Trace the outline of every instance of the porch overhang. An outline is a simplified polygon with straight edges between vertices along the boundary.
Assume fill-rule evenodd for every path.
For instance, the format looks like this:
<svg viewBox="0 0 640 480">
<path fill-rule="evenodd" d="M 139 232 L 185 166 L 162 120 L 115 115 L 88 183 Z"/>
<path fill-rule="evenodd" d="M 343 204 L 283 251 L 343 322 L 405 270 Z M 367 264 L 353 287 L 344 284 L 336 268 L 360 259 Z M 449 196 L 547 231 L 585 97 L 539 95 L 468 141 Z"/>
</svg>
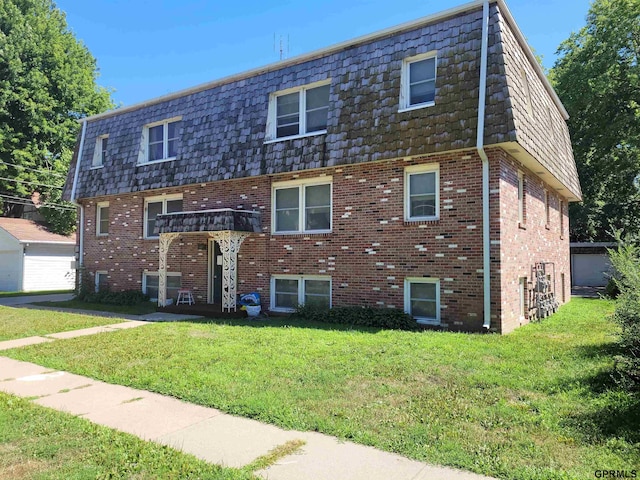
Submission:
<svg viewBox="0 0 640 480">
<path fill-rule="evenodd" d="M 156 224 L 154 232 L 157 234 L 170 233 L 190 233 L 224 231 L 228 231 L 257 233 L 261 232 L 260 212 L 244 210 L 223 209 L 180 212 L 158 215 L 156 219 Z"/>
<path fill-rule="evenodd" d="M 261 232 L 260 213 L 252 211 L 225 209 L 179 212 L 157 216 L 155 233 L 159 235 L 159 280 L 158 305 L 163 307 L 167 305 L 166 291 L 167 254 L 170 246 L 174 239 L 183 234 L 203 234 L 213 239 L 219 244 L 223 259 L 222 304 L 223 311 L 236 311 L 237 256 L 242 242 L 252 233 Z"/>
</svg>

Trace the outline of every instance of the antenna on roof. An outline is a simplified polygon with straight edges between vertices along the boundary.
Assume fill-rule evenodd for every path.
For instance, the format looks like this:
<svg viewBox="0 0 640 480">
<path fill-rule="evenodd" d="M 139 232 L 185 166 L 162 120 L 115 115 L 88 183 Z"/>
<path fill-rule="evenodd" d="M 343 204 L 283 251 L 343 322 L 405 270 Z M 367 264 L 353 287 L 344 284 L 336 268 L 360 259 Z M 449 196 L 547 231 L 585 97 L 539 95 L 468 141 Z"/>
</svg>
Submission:
<svg viewBox="0 0 640 480">
<path fill-rule="evenodd" d="M 286 36 L 286 42 L 283 35 L 278 35 L 278 40 L 276 43 L 276 33 L 274 33 L 274 52 L 279 52 L 279 60 L 283 60 L 289 56 L 289 35 Z"/>
</svg>

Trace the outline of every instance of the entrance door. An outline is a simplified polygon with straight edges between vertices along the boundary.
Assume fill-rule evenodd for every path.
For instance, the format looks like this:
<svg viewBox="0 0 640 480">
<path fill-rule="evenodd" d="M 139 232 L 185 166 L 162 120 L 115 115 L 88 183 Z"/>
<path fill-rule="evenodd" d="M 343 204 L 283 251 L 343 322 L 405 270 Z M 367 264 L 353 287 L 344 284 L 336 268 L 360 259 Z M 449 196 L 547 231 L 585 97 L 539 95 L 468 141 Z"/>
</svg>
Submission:
<svg viewBox="0 0 640 480">
<path fill-rule="evenodd" d="M 222 272 L 223 260 L 219 244 L 214 240 L 209 240 L 209 297 L 210 303 L 218 304 L 222 304 L 222 279 L 223 275 Z"/>
</svg>

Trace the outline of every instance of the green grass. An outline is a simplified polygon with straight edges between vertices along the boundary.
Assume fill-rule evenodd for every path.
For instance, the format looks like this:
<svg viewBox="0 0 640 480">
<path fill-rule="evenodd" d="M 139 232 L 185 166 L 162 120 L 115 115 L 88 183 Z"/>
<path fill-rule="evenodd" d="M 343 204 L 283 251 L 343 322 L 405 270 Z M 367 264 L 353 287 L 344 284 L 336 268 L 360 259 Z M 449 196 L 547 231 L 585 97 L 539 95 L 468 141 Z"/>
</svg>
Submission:
<svg viewBox="0 0 640 480">
<path fill-rule="evenodd" d="M 18 398 L 0 392 L 0 479 L 50 479 L 73 480 L 104 478 L 167 479 L 205 479 L 246 480 L 255 478 L 249 472 L 215 466 L 165 446 L 143 441 L 133 436 L 93 424 L 86 420 L 39 406 Z"/>
<path fill-rule="evenodd" d="M 67 370 L 111 382 L 154 391 L 289 428 L 323 432 L 428 462 L 453 466 L 506 479 L 543 479 L 592 478 L 595 470 L 637 468 L 640 463 L 640 403 L 612 383 L 615 326 L 607 318 L 614 305 L 606 300 L 575 299 L 553 316 L 538 324 L 527 325 L 506 336 L 424 332 L 379 331 L 299 322 L 294 319 L 201 323 L 166 323 L 99 336 L 85 337 L 9 351 L 10 356 L 54 368 Z"/>
<path fill-rule="evenodd" d="M 74 290 L 56 290 L 52 291 L 43 291 L 21 292 L 0 292 L 0 298 L 7 297 L 20 297 L 25 296 L 46 295 L 57 294 L 74 293 Z"/>
<path fill-rule="evenodd" d="M 69 300 L 67 301 L 61 301 L 53 302 L 49 301 L 32 303 L 35 305 L 83 310 L 109 312 L 130 315 L 143 315 L 156 312 L 156 304 L 152 302 L 143 302 L 136 305 L 116 305 L 97 303 L 90 303 L 77 300 Z"/>
<path fill-rule="evenodd" d="M 109 324 L 118 323 L 117 319 L 76 314 L 72 313 L 8 307 L 0 306 L 0 341 L 61 332 Z"/>
</svg>

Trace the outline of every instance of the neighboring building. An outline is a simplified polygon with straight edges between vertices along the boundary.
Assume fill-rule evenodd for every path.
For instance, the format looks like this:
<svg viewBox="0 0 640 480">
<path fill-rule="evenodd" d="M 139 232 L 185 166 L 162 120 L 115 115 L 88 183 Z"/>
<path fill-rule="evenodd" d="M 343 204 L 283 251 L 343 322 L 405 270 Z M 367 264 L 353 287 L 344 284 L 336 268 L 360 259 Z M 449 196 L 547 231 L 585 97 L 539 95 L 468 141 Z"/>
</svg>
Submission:
<svg viewBox="0 0 640 480">
<path fill-rule="evenodd" d="M 0 217 L 0 291 L 38 291 L 74 289 L 76 275 L 75 264 L 76 256 L 75 252 L 76 244 L 75 234 L 68 237 L 51 233 L 42 226 L 30 220 Z"/>
<path fill-rule="evenodd" d="M 614 249 L 618 245 L 614 242 L 573 242 L 570 244 L 571 264 L 571 281 L 572 286 L 581 287 L 603 287 L 607 285 L 614 271 L 607 249 Z"/>
<path fill-rule="evenodd" d="M 477 2 L 307 54 L 159 98 L 84 119 L 78 147 L 65 188 L 65 197 L 80 204 L 81 259 L 88 273 L 115 289 L 142 289 L 163 303 L 179 288 L 192 289 L 198 302 L 221 303 L 225 309 L 235 309 L 236 293 L 261 292 L 263 306 L 275 311 L 290 311 L 298 303 L 311 302 L 332 305 L 365 305 L 406 309 L 421 323 L 456 329 L 507 332 L 526 322 L 533 291 L 532 270 L 537 262 L 548 262 L 559 302 L 570 300 L 567 202 L 580 200 L 581 192 L 566 124 L 567 114 L 502 0 Z"/>
</svg>

